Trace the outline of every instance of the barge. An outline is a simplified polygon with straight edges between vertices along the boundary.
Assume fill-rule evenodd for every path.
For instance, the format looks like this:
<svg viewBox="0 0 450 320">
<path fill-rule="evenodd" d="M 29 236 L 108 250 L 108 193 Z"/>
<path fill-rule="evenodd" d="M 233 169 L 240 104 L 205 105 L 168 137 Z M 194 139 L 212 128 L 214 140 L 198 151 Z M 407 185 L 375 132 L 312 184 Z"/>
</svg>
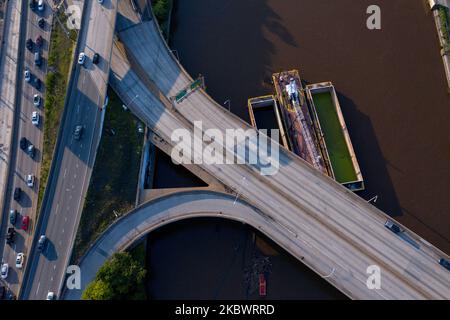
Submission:
<svg viewBox="0 0 450 320">
<path fill-rule="evenodd" d="M 315 134 L 313 123 L 309 114 L 307 102 L 301 80 L 300 76 L 297 70 L 285 71 L 287 72 L 274 73 L 272 77 L 279 103 L 284 123 L 286 127 L 286 135 L 291 151 L 295 153 L 315 168 L 325 174 L 331 176 L 331 172 L 323 158 L 322 152 Z"/>
<path fill-rule="evenodd" d="M 257 129 L 266 129 L 269 137 L 270 137 L 270 129 L 279 129 L 280 144 L 289 150 L 289 145 L 286 136 L 285 131 L 280 114 L 278 104 L 274 96 L 272 95 L 267 95 L 248 99 L 248 107 L 251 125 Z M 275 119 L 275 122 L 272 120 Z"/>
<path fill-rule="evenodd" d="M 364 181 L 362 175 L 349 135 L 334 86 L 330 81 L 306 86 L 306 92 L 311 108 L 310 108 L 315 129 L 324 157 L 331 167 L 331 176 L 338 182 L 353 191 L 364 190 Z"/>
</svg>

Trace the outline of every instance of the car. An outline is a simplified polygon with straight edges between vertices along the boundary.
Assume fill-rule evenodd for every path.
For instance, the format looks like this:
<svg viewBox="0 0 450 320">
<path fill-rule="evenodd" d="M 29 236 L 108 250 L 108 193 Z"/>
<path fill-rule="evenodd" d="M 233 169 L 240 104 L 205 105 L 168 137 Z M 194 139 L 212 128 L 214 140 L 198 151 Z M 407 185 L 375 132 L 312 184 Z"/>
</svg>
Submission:
<svg viewBox="0 0 450 320">
<path fill-rule="evenodd" d="M 28 40 L 27 38 L 26 44 L 26 48 L 31 51 L 33 48 L 33 42 L 31 38 L 29 38 Z"/>
<path fill-rule="evenodd" d="M 93 64 L 97 64 L 99 63 L 100 55 L 97 53 L 96 52 L 93 56 L 93 61 L 92 59 Z"/>
<path fill-rule="evenodd" d="M 33 125 L 38 126 L 40 122 L 40 115 L 37 111 L 33 111 L 31 117 L 31 121 Z"/>
<path fill-rule="evenodd" d="M 34 62 L 36 66 L 41 66 L 42 62 L 42 58 L 41 57 L 40 52 L 35 52 L 34 55 Z"/>
<path fill-rule="evenodd" d="M 78 60 L 78 64 L 83 65 L 84 65 L 86 58 L 86 56 L 84 52 L 81 52 L 79 55 Z"/>
<path fill-rule="evenodd" d="M 34 10 L 36 7 L 36 0 L 30 0 L 29 3 L 29 5 L 30 9 Z"/>
<path fill-rule="evenodd" d="M 29 173 L 26 177 L 26 180 L 27 186 L 31 188 L 34 187 L 35 177 L 34 175 L 30 174 Z"/>
<path fill-rule="evenodd" d="M 22 269 L 24 262 L 24 253 L 18 253 L 16 257 L 16 263 L 15 261 L 16 268 L 21 269 Z"/>
<path fill-rule="evenodd" d="M 397 225 L 391 221 L 389 219 L 387 222 L 386 220 L 385 227 L 387 228 L 396 234 L 400 233 L 401 232 L 401 228 Z"/>
<path fill-rule="evenodd" d="M 37 77 L 35 77 L 34 80 L 34 84 L 36 89 L 39 90 L 41 87 L 41 80 Z"/>
<path fill-rule="evenodd" d="M 6 290 L 4 286 L 0 286 L 0 300 L 3 300 L 5 296 Z"/>
<path fill-rule="evenodd" d="M 38 241 L 37 249 L 40 251 L 42 251 L 45 247 L 45 246 L 47 239 L 45 235 L 41 235 Z"/>
<path fill-rule="evenodd" d="M 28 142 L 26 138 L 24 137 L 23 136 L 20 140 L 20 147 L 23 151 L 24 150 L 27 148 Z"/>
<path fill-rule="evenodd" d="M 447 260 L 443 258 L 442 257 L 439 261 L 439 264 L 448 270 L 450 270 L 450 261 Z"/>
<path fill-rule="evenodd" d="M 20 200 L 22 191 L 20 187 L 16 187 L 14 191 L 14 192 L 13 196 L 14 200 L 18 201 Z"/>
<path fill-rule="evenodd" d="M 38 18 L 38 26 L 43 29 L 45 26 L 45 19 L 43 18 Z"/>
<path fill-rule="evenodd" d="M 41 35 L 39 35 L 36 39 L 36 44 L 37 46 L 41 46 L 43 42 L 43 39 Z"/>
<path fill-rule="evenodd" d="M 37 107 L 39 107 L 41 103 L 41 96 L 39 94 L 35 94 L 33 97 L 33 104 Z"/>
<path fill-rule="evenodd" d="M 7 229 L 6 242 L 8 244 L 12 244 L 14 242 L 14 238 L 15 232 L 14 227 L 10 227 Z"/>
<path fill-rule="evenodd" d="M 35 149 L 34 145 L 30 144 L 27 149 L 27 151 L 28 155 L 32 158 L 34 158 L 35 154 Z"/>
<path fill-rule="evenodd" d="M 14 225 L 16 223 L 17 211 L 13 209 L 11 209 L 9 215 L 9 220 L 12 225 Z"/>
<path fill-rule="evenodd" d="M 56 296 L 54 292 L 49 291 L 47 295 L 46 301 L 47 300 L 55 300 Z"/>
<path fill-rule="evenodd" d="M 103 4 L 104 0 L 98 0 L 96 1 L 100 4 Z"/>
<path fill-rule="evenodd" d="M 26 69 L 24 72 L 24 78 L 26 82 L 30 82 L 31 80 L 31 74 L 29 69 Z"/>
<path fill-rule="evenodd" d="M 82 135 L 83 129 L 84 128 L 80 125 L 77 125 L 74 130 L 74 131 L 73 135 L 75 140 L 80 140 Z"/>
<path fill-rule="evenodd" d="M 29 216 L 23 216 L 22 218 L 21 225 L 21 229 L 25 231 L 27 231 L 29 226 L 29 220 L 30 220 Z"/>
<path fill-rule="evenodd" d="M 38 0 L 38 10 L 40 11 L 44 11 L 45 7 L 45 5 L 44 0 Z"/>
<path fill-rule="evenodd" d="M 7 263 L 3 263 L 5 264 L 2 264 L 0 274 L 2 279 L 6 279 L 8 277 L 9 265 Z"/>
</svg>

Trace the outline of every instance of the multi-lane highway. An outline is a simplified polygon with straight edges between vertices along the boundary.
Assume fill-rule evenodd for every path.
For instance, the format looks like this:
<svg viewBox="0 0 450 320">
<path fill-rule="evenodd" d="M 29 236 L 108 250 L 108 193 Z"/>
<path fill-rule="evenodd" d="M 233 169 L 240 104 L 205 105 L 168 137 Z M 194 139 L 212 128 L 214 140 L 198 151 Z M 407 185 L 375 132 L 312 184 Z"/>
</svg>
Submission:
<svg viewBox="0 0 450 320">
<path fill-rule="evenodd" d="M 62 130 L 60 134 L 54 164 L 44 200 L 41 221 L 35 237 L 35 242 L 40 234 L 45 234 L 48 240 L 43 253 L 33 250 L 27 277 L 23 285 L 22 299 L 45 299 L 48 292 L 59 292 L 61 287 L 75 238 L 84 201 L 95 159 L 96 152 L 100 138 L 102 118 L 104 113 L 103 107 L 105 100 L 117 6 L 117 0 L 105 0 L 102 5 L 95 1 L 86 1 L 84 7 L 82 24 L 78 41 L 79 53 L 83 52 L 87 55 L 84 65 L 77 65 L 69 88 Z M 74 128 L 80 124 L 83 128 L 80 141 L 74 138 Z M 92 60 L 95 53 L 100 55 L 99 64 L 94 64 Z"/>
<path fill-rule="evenodd" d="M 14 224 L 16 232 L 13 243 L 9 245 L 5 244 L 2 257 L 4 262 L 10 266 L 9 274 L 6 280 L 11 290 L 17 294 L 23 275 L 23 270 L 15 267 L 16 254 L 22 251 L 25 255 L 25 264 L 32 240 L 33 228 L 36 219 L 36 215 L 40 169 L 40 165 L 42 158 L 43 134 L 43 98 L 45 91 L 44 80 L 47 70 L 47 62 L 52 20 L 52 10 L 47 4 L 43 10 L 29 8 L 28 1 L 21 1 L 21 15 L 25 18 L 22 22 L 20 40 L 18 48 L 19 53 L 17 61 L 18 75 L 15 84 L 17 88 L 17 102 L 15 112 L 14 134 L 12 144 L 11 162 L 9 167 L 8 190 L 4 203 L 2 224 L 4 235 L 9 223 L 9 210 L 17 210 L 16 220 Z M 27 144 L 35 146 L 35 154 L 32 158 L 27 152 L 19 147 L 21 138 L 26 138 Z M 33 124 L 31 120 L 32 113 L 36 111 L 40 116 L 40 121 L 38 125 Z M 27 230 L 22 230 L 21 221 L 26 215 L 29 219 Z M 27 186 L 26 175 L 33 175 L 35 178 L 33 186 Z M 22 191 L 20 199 L 14 199 L 14 190 L 19 187 Z M 41 65 L 35 64 L 35 53 L 39 53 L 41 60 Z M 35 104 L 33 100 L 36 93 L 41 99 L 40 104 Z M 30 82 L 25 81 L 25 70 L 30 72 Z M 38 19 L 45 19 L 43 27 L 38 25 Z M 25 43 L 29 38 L 32 44 L 28 48 Z M 43 38 L 38 46 L 36 41 L 39 36 Z M 36 83 L 37 78 L 41 83 L 40 88 Z"/>
<path fill-rule="evenodd" d="M 438 264 L 439 257 L 449 257 L 409 230 L 405 233 L 415 242 L 415 247 L 383 226 L 389 217 L 331 179 L 321 174 L 290 152 L 280 149 L 280 171 L 272 176 L 260 176 L 260 166 L 226 165 L 211 165 L 199 164 L 203 169 L 217 178 L 266 215 L 266 222 L 260 227 L 274 240 L 320 275 L 330 275 L 327 280 L 350 297 L 364 299 L 405 299 L 450 298 L 450 280 L 447 270 Z M 111 83 L 122 99 L 160 137 L 172 144 L 170 137 L 174 130 L 182 128 L 192 131 L 194 121 L 202 120 L 204 132 L 209 128 L 217 128 L 224 133 L 226 129 L 235 128 L 250 129 L 249 125 L 226 111 L 202 91 L 195 92 L 181 103 L 172 105 L 170 98 L 192 80 L 170 53 L 153 21 L 130 26 L 118 34 L 126 49 L 126 53 L 117 45 L 113 52 Z M 371 290 L 366 286 L 368 266 L 376 265 L 381 268 L 384 285 L 378 290 Z M 290 241 L 283 241 L 287 234 Z"/>
</svg>

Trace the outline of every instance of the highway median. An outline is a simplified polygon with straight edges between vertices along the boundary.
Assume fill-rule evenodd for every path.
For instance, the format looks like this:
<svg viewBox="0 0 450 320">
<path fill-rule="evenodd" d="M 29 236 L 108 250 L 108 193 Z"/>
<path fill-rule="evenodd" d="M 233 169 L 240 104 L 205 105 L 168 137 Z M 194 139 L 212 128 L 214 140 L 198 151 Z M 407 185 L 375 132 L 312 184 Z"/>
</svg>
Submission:
<svg viewBox="0 0 450 320">
<path fill-rule="evenodd" d="M 72 61 L 73 52 L 75 47 L 77 34 L 73 31 L 67 34 L 66 31 L 55 18 L 53 22 L 48 61 L 48 66 L 49 72 L 46 78 L 45 83 L 46 91 L 43 110 L 44 114 L 44 140 L 40 184 L 38 199 L 38 211 L 39 213 L 48 178 L 60 124 L 64 106 Z M 63 24 L 67 19 L 65 15 L 59 13 L 59 19 Z"/>
</svg>

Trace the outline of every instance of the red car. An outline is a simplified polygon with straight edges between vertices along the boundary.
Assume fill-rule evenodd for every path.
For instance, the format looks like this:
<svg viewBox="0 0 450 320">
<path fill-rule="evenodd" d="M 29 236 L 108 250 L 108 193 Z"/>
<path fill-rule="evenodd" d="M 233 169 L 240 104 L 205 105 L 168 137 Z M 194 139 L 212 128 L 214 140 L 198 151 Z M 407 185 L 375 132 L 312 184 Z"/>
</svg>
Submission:
<svg viewBox="0 0 450 320">
<path fill-rule="evenodd" d="M 262 297 L 266 296 L 266 281 L 264 275 L 265 274 L 259 274 L 259 295 Z"/>
<path fill-rule="evenodd" d="M 39 35 L 36 39 L 36 44 L 39 46 L 41 46 L 43 41 L 43 39 L 41 35 Z"/>
<path fill-rule="evenodd" d="M 23 216 L 21 225 L 21 229 L 25 231 L 29 230 L 28 229 L 29 223 L 29 216 Z"/>
</svg>

